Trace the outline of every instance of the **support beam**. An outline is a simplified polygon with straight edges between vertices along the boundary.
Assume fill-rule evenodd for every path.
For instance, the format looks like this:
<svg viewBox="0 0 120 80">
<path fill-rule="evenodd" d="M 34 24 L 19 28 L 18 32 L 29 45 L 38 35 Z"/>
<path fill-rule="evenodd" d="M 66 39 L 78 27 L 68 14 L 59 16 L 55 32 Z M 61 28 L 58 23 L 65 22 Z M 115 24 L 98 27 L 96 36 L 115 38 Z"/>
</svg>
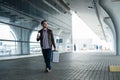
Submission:
<svg viewBox="0 0 120 80">
<path fill-rule="evenodd" d="M 120 30 L 119 32 L 120 28 L 120 24 L 119 20 L 120 22 L 120 17 L 119 16 L 120 10 L 118 10 L 120 7 L 120 2 L 113 2 L 110 0 L 99 0 L 100 2 L 99 1 L 100 4 L 103 8 L 109 15 L 113 23 L 115 29 L 116 35 L 116 55 L 120 55 Z"/>
</svg>

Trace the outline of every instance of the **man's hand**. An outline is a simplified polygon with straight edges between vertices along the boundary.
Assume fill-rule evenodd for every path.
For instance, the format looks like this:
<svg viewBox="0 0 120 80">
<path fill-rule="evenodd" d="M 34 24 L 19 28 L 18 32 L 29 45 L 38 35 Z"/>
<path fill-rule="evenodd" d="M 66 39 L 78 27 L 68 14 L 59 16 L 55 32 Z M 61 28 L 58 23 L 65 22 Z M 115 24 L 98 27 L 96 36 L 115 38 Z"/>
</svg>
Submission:
<svg viewBox="0 0 120 80">
<path fill-rule="evenodd" d="M 57 51 L 56 47 L 55 49 L 54 47 L 54 51 Z"/>
<path fill-rule="evenodd" d="M 38 32 L 36 40 L 39 41 L 40 34 Z"/>
</svg>

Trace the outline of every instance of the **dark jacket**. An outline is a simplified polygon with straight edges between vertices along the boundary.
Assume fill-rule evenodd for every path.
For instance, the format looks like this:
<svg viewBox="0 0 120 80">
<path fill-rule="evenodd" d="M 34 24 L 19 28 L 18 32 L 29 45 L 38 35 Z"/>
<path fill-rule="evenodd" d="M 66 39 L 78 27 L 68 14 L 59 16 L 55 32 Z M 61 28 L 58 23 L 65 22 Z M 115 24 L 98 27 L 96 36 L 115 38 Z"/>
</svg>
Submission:
<svg viewBox="0 0 120 80">
<path fill-rule="evenodd" d="M 51 48 L 52 48 L 52 44 L 54 48 L 56 48 L 53 35 L 52 30 L 48 29 L 47 28 L 48 36 L 48 41 Z M 38 38 L 37 39 L 38 42 L 40 40 L 41 49 L 43 46 L 43 29 L 39 30 L 38 33 L 40 33 L 40 37 Z"/>
</svg>

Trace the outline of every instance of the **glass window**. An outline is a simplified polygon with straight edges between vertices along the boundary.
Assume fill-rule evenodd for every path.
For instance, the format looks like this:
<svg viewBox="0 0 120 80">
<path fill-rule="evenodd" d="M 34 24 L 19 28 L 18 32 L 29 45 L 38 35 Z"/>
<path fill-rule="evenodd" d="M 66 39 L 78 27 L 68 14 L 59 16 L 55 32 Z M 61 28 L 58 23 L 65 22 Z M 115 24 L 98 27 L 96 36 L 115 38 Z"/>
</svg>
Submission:
<svg viewBox="0 0 120 80">
<path fill-rule="evenodd" d="M 14 55 L 18 54 L 17 53 L 17 48 L 16 50 L 17 45 L 16 41 L 15 43 L 16 37 L 14 33 L 10 27 L 9 26 L 9 25 L 4 24 L 0 23 L 0 56 Z"/>
<path fill-rule="evenodd" d="M 37 31 L 33 31 L 30 38 L 30 54 L 37 54 L 35 53 L 41 54 L 41 52 L 40 43 L 36 41 L 37 33 Z"/>
</svg>

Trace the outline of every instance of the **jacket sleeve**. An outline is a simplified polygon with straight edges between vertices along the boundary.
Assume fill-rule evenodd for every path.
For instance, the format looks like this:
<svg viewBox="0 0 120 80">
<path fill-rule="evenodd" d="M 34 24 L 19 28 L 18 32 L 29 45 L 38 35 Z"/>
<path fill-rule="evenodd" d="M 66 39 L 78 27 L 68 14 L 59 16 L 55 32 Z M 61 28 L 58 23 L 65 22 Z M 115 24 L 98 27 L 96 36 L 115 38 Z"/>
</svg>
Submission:
<svg viewBox="0 0 120 80">
<path fill-rule="evenodd" d="M 55 41 L 54 42 L 53 32 L 51 30 L 51 34 L 52 44 L 54 48 L 56 48 Z"/>
<path fill-rule="evenodd" d="M 38 34 L 41 34 L 40 33 L 39 30 L 36 38 L 37 41 L 41 40 L 40 39 L 40 35 L 39 36 L 38 38 Z"/>
</svg>

